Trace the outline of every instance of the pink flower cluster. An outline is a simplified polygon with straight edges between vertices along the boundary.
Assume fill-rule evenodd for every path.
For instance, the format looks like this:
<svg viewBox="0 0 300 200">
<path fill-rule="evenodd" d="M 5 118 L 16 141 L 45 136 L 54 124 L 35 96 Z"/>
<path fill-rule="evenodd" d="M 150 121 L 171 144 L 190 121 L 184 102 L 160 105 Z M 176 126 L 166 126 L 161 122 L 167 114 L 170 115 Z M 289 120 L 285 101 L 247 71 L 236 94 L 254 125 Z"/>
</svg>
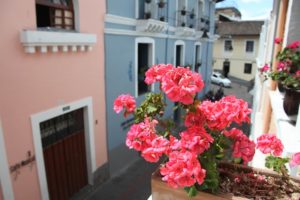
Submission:
<svg viewBox="0 0 300 200">
<path fill-rule="evenodd" d="M 181 141 L 181 149 L 189 151 L 196 155 L 202 154 L 205 150 L 209 149 L 211 143 L 213 143 L 214 139 L 206 131 L 203 127 L 198 127 L 194 126 L 187 129 L 187 130 L 180 133 L 181 138 L 180 143 Z"/>
<path fill-rule="evenodd" d="M 282 38 L 275 38 L 274 42 L 275 44 L 279 44 L 282 43 L 283 39 L 282 41 Z"/>
<path fill-rule="evenodd" d="M 167 65 L 159 64 L 161 65 L 155 65 L 150 68 L 146 73 L 145 83 L 151 84 L 157 81 L 161 82 L 161 88 L 166 94 L 168 98 L 172 101 L 176 102 L 180 102 L 186 105 L 193 103 L 194 97 L 197 92 L 201 91 L 204 86 L 204 84 L 200 74 L 192 72 L 189 68 L 179 67 L 175 67 L 169 64 Z"/>
<path fill-rule="evenodd" d="M 133 113 L 136 107 L 136 103 L 134 97 L 128 94 L 122 94 L 116 98 L 114 102 L 114 106 L 113 108 L 116 113 L 120 113 L 123 109 L 124 108 L 125 110 L 124 115 L 126 118 L 127 114 Z"/>
<path fill-rule="evenodd" d="M 228 137 L 234 140 L 233 151 L 233 157 L 238 158 L 242 158 L 244 163 L 245 164 L 249 162 L 253 159 L 255 152 L 255 143 L 248 138 L 241 130 L 234 128 L 229 131 L 224 131 L 223 134 Z"/>
<path fill-rule="evenodd" d="M 160 169 L 160 173 L 164 176 L 162 179 L 167 182 L 170 186 L 174 188 L 183 187 L 188 187 L 194 185 L 196 182 L 201 185 L 203 182 L 206 175 L 206 170 L 202 169 L 200 164 L 197 158 L 197 155 L 188 151 L 174 151 L 170 153 L 169 157 L 169 161 L 163 165 Z"/>
<path fill-rule="evenodd" d="M 290 165 L 293 167 L 299 165 L 300 165 L 300 152 L 293 154 L 292 159 L 291 157 Z"/>
<path fill-rule="evenodd" d="M 155 127 L 158 122 L 155 120 L 150 121 L 150 119 L 149 118 L 145 118 L 144 122 L 137 124 L 132 125 L 128 133 L 127 132 L 126 145 L 131 149 L 136 149 L 134 150 L 139 151 L 142 153 L 142 157 L 149 162 L 157 162 L 162 154 L 168 151 L 169 145 L 169 141 L 161 136 L 158 136 L 156 133 Z"/>
<path fill-rule="evenodd" d="M 294 42 L 288 45 L 287 48 L 293 49 L 297 49 L 300 45 L 300 41 L 294 41 Z"/>
<path fill-rule="evenodd" d="M 205 117 L 202 113 L 199 104 L 196 108 L 196 112 L 189 112 L 186 114 L 185 121 L 185 126 L 188 127 L 194 126 L 203 127 L 205 123 Z"/>
<path fill-rule="evenodd" d="M 213 102 L 209 101 L 205 101 L 200 105 L 200 109 L 203 114 L 204 114 L 207 121 L 207 124 L 210 129 L 217 130 L 222 130 L 229 126 L 233 122 L 240 124 L 243 122 L 250 122 L 249 114 L 251 113 L 251 109 L 248 108 L 248 103 L 241 99 L 238 99 L 234 96 L 225 96 L 227 97 L 223 97 L 220 101 Z"/>
<path fill-rule="evenodd" d="M 266 64 L 261 68 L 258 70 L 262 73 L 267 72 L 270 68 L 268 64 Z"/>
<path fill-rule="evenodd" d="M 266 154 L 270 153 L 275 156 L 279 156 L 282 154 L 283 150 L 283 145 L 280 139 L 277 138 L 275 134 L 264 134 L 257 138 L 257 147 L 262 153 Z"/>
</svg>

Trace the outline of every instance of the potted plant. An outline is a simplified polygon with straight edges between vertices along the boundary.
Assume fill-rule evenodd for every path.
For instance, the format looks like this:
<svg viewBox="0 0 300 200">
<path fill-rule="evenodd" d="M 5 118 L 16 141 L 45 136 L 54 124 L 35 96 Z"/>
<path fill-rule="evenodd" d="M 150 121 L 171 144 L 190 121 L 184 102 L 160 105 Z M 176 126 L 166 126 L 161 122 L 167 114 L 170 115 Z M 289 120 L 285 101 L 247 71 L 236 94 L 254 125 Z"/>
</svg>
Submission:
<svg viewBox="0 0 300 200">
<path fill-rule="evenodd" d="M 186 10 L 185 5 L 181 11 L 181 15 L 184 15 L 182 16 L 186 15 Z"/>
<path fill-rule="evenodd" d="M 159 8 L 163 8 L 165 5 L 165 1 L 163 0 L 159 0 L 158 5 Z"/>
<path fill-rule="evenodd" d="M 185 27 L 185 22 L 182 22 L 181 25 L 183 27 Z"/>
<path fill-rule="evenodd" d="M 145 12 L 145 19 L 150 19 L 151 17 L 151 12 Z"/>
<path fill-rule="evenodd" d="M 194 19 L 195 15 L 194 10 L 193 8 L 190 14 L 190 18 L 193 19 Z"/>
<path fill-rule="evenodd" d="M 294 115 L 298 114 L 298 110 L 300 101 L 300 52 L 299 48 L 300 44 L 300 41 L 295 41 L 285 47 L 282 51 L 278 52 L 276 57 L 279 62 L 276 70 L 271 69 L 266 65 L 260 69 L 261 73 L 264 73 L 272 79 L 278 82 L 278 87 L 280 90 L 283 86 L 285 90 L 284 104 L 283 102 L 284 109 L 287 115 Z M 280 45 L 282 44 L 282 39 L 276 37 L 275 44 Z"/>
<path fill-rule="evenodd" d="M 161 16 L 160 19 L 160 21 L 165 21 L 165 17 L 163 16 Z"/>
<path fill-rule="evenodd" d="M 189 28 L 193 28 L 193 24 L 191 24 L 190 23 Z"/>
<path fill-rule="evenodd" d="M 160 84 L 161 93 L 149 93 L 141 104 L 137 108 L 134 97 L 128 94 L 118 96 L 114 103 L 114 109 L 118 114 L 124 109 L 124 116 L 134 115 L 135 122 L 127 133 L 126 144 L 129 148 L 138 151 L 147 162 L 156 162 L 164 160 L 159 169 L 152 179 L 152 200 L 169 199 L 185 199 L 196 195 L 195 199 L 220 199 L 220 195 L 226 199 L 220 192 L 235 195 L 243 195 L 249 198 L 256 198 L 258 194 L 265 199 L 270 199 L 274 196 L 278 197 L 289 198 L 291 193 L 300 194 L 298 181 L 289 178 L 284 164 L 289 163 L 289 158 L 280 158 L 283 148 L 281 141 L 272 134 L 265 134 L 258 138 L 256 144 L 237 128 L 232 128 L 231 124 L 241 124 L 245 122 L 250 122 L 250 110 L 246 102 L 233 96 L 227 96 L 215 102 L 207 101 L 201 102 L 194 97 L 205 87 L 200 74 L 193 72 L 188 68 L 174 66 L 170 64 L 158 64 L 148 69 L 145 76 L 145 83 L 150 85 L 156 82 Z M 221 160 L 237 161 L 245 165 L 252 160 L 255 153 L 255 148 L 266 154 L 271 154 L 267 158 L 266 166 L 280 173 L 279 175 L 268 173 L 262 174 L 248 167 L 225 163 Z M 178 108 L 185 109 L 184 124 L 177 135 L 178 128 L 171 119 L 165 119 L 164 113 L 166 104 L 165 97 L 176 103 Z M 300 164 L 300 153 L 294 155 L 291 164 Z M 272 196 L 267 198 L 267 194 Z"/>
</svg>

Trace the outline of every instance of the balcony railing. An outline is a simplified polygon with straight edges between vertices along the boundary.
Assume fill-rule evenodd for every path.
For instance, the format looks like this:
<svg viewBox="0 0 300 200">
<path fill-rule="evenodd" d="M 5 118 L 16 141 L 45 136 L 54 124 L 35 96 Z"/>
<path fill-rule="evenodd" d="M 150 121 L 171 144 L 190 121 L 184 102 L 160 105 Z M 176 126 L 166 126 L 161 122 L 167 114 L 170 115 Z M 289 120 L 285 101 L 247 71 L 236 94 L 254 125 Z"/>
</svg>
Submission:
<svg viewBox="0 0 300 200">
<path fill-rule="evenodd" d="M 144 11 L 139 14 L 139 18 L 136 26 L 136 30 L 139 31 L 155 33 L 160 33 L 165 31 L 167 27 L 167 23 L 164 21 L 167 21 L 167 3 L 163 1 L 160 1 L 156 3 L 151 1 L 146 1 L 145 0 Z"/>
</svg>

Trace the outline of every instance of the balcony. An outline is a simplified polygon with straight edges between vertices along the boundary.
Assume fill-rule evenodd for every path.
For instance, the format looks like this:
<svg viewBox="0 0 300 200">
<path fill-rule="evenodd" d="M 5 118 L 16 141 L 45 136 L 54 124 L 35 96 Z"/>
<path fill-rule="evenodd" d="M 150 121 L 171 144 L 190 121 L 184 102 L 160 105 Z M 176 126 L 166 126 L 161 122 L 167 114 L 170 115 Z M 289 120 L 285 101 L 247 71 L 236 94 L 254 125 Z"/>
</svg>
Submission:
<svg viewBox="0 0 300 200">
<path fill-rule="evenodd" d="M 194 36 L 195 34 L 195 29 L 190 28 L 186 27 L 176 27 L 175 31 L 175 35 L 179 36 L 183 36 L 187 37 L 190 36 Z"/>
<path fill-rule="evenodd" d="M 68 52 L 68 51 L 72 52 L 81 51 L 79 52 L 91 51 L 93 46 L 97 41 L 96 34 L 91 34 L 71 32 L 48 31 L 34 30 L 23 30 L 20 35 L 20 40 L 24 47 L 25 52 L 33 54 L 39 51 L 42 53 L 47 53 L 49 50 L 54 53 L 60 50 L 63 52 Z"/>
<path fill-rule="evenodd" d="M 161 1 L 157 2 L 153 0 L 146 0 L 144 4 L 144 7 L 139 14 L 136 26 L 137 31 L 153 33 L 161 33 L 167 30 L 166 15 L 167 4 L 165 1 Z"/>
<path fill-rule="evenodd" d="M 137 21 L 136 30 L 138 31 L 147 32 L 156 33 L 160 33 L 164 32 L 167 28 L 167 24 L 168 23 L 157 20 L 149 18 L 150 19 L 140 19 Z"/>
</svg>

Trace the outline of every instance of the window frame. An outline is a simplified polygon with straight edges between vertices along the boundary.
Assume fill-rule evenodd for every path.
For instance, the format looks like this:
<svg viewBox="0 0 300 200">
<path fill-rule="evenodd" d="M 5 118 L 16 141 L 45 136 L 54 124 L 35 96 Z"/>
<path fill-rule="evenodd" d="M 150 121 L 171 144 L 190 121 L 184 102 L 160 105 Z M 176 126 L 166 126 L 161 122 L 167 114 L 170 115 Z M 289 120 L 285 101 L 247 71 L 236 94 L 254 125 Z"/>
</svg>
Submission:
<svg viewBox="0 0 300 200">
<path fill-rule="evenodd" d="M 244 74 L 252 74 L 252 70 L 253 64 L 251 63 L 244 63 Z M 248 73 L 249 69 L 246 68 L 247 65 L 250 66 L 250 73 L 249 71 Z"/>
<path fill-rule="evenodd" d="M 200 69 L 201 65 L 198 67 L 196 66 L 198 62 L 199 63 L 202 64 L 202 46 L 201 42 L 196 42 L 194 46 L 194 71 L 198 73 L 200 72 L 198 70 Z M 199 49 L 198 55 L 196 55 L 197 51 L 197 46 Z M 197 71 L 195 70 L 198 69 Z"/>
<path fill-rule="evenodd" d="M 139 37 L 135 39 L 135 97 L 137 98 L 146 94 L 148 93 L 139 94 L 138 89 L 138 47 L 140 43 L 146 44 L 150 44 L 152 46 L 151 50 L 153 50 L 150 52 L 151 56 L 149 56 L 149 67 L 150 67 L 154 64 L 155 56 L 155 41 L 153 38 L 145 37 Z M 149 92 L 153 92 L 154 90 L 154 85 L 153 83 Z"/>
<path fill-rule="evenodd" d="M 246 40 L 245 43 L 245 52 L 248 53 L 254 53 L 254 47 L 255 41 L 253 40 Z M 248 42 L 252 42 L 253 46 L 252 44 L 252 51 L 248 51 L 247 49 L 248 45 L 247 47 Z"/>
<path fill-rule="evenodd" d="M 184 66 L 185 62 L 185 42 L 181 40 L 177 40 L 176 42 L 175 40 L 174 47 L 174 58 L 173 65 L 177 67 L 176 64 L 176 47 L 178 46 L 182 46 L 182 51 L 181 56 L 182 54 L 181 64 L 179 65 Z"/>
<path fill-rule="evenodd" d="M 232 52 L 233 50 L 233 41 L 230 39 L 225 39 L 224 42 L 224 51 L 227 52 Z M 230 41 L 231 46 L 230 47 L 232 48 L 227 49 L 226 46 L 227 48 L 226 43 L 228 41 Z"/>
<path fill-rule="evenodd" d="M 38 5 L 47 7 L 55 12 L 56 10 L 60 10 L 61 12 L 61 16 L 57 16 L 50 14 L 50 17 L 48 18 L 55 18 L 53 19 L 49 19 L 50 21 L 50 29 L 56 29 L 70 31 L 77 30 L 76 22 L 78 17 L 76 15 L 76 10 L 74 0 L 70 0 L 70 5 L 64 5 L 56 3 L 49 2 L 48 0 L 35 0 L 35 4 L 36 6 Z M 54 24 L 56 23 L 51 20 L 54 20 L 56 18 L 61 19 L 61 24 Z M 65 16 L 65 13 L 66 11 L 70 12 L 72 16 L 73 17 Z M 47 28 L 45 27 L 40 27 L 38 26 L 38 22 L 36 21 L 37 24 L 36 25 L 38 29 Z M 66 21 L 67 20 L 71 20 L 71 25 L 67 24 Z M 38 17 L 37 14 L 37 8 L 36 11 L 36 18 Z M 62 27 L 56 27 L 57 25 Z"/>
</svg>

